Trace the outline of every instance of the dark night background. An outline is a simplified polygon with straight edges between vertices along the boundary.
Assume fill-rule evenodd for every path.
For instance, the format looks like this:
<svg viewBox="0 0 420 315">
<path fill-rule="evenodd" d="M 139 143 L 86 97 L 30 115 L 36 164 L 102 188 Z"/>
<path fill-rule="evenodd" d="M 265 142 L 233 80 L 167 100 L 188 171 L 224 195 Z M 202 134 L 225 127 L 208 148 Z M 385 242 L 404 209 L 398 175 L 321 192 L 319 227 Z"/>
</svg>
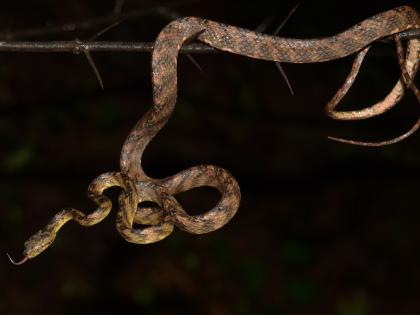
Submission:
<svg viewBox="0 0 420 315">
<path fill-rule="evenodd" d="M 45 225 L 58 210 L 70 206 L 89 212 L 95 206 L 86 196 L 86 189 L 91 180 L 101 173 L 119 169 L 119 153 L 124 139 L 139 117 L 151 106 L 150 55 L 146 53 L 91 53 L 104 81 L 105 91 L 101 89 L 85 57 L 71 54 L 0 53 L 0 60 L 0 253 L 0 314 L 7 314 L 299 314 L 369 315 L 374 314 L 418 314 L 420 310 L 420 213 L 418 207 L 418 180 L 420 176 L 420 133 L 392 146 L 377 148 L 359 147 L 328 141 L 328 135 L 375 141 L 394 137 L 408 130 L 420 113 L 417 102 L 409 91 L 397 107 L 377 118 L 356 122 L 333 121 L 324 115 L 324 106 L 343 81 L 351 65 L 352 57 L 321 64 L 283 65 L 295 90 L 293 98 L 274 64 L 225 53 L 194 56 L 204 70 L 201 74 L 187 58 L 181 56 L 179 64 L 179 100 L 171 120 L 146 149 L 143 166 L 152 177 L 165 177 L 197 164 L 216 164 L 230 171 L 240 183 L 242 194 L 241 207 L 231 222 L 218 231 L 205 235 L 191 235 L 178 230 L 160 243 L 141 246 L 125 242 L 115 229 L 115 209 L 105 221 L 87 229 L 71 222 L 62 229 L 53 245 L 37 258 L 20 267 L 8 263 L 6 251 L 19 260 L 25 239 Z M 297 2 L 293 1 L 145 1 L 126 0 L 122 12 L 153 8 L 160 4 L 182 16 L 195 15 L 252 29 L 271 16 L 273 20 L 266 31 L 271 33 Z M 303 2 L 281 32 L 283 36 L 306 38 L 332 35 L 372 15 L 404 3 L 420 9 L 417 1 Z M 18 1 L 4 2 L 0 13 L 1 33 L 86 20 L 109 14 L 115 5 L 113 1 Z M 361 108 L 381 99 L 394 85 L 400 75 L 394 45 L 379 43 L 370 52 L 354 87 L 340 105 L 340 109 Z M 152 41 L 170 18 L 145 12 L 144 16 L 125 21 L 102 36 L 101 40 Z M 213 189 L 198 189 L 177 197 L 191 214 L 202 212 L 212 207 L 219 198 Z M 88 30 L 25 38 L 33 40 L 88 38 L 107 25 L 98 25 Z M 115 202 L 120 190 L 112 189 L 108 193 Z"/>
</svg>

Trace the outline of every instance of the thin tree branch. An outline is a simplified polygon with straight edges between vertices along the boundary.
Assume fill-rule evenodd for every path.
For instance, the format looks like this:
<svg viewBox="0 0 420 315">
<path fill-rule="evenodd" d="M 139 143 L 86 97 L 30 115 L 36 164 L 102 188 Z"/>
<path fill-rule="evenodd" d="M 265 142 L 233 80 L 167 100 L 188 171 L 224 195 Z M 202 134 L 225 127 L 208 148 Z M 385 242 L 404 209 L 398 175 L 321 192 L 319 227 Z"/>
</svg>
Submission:
<svg viewBox="0 0 420 315">
<path fill-rule="evenodd" d="M 401 40 L 418 39 L 420 39 L 420 29 L 411 29 L 400 33 L 399 36 Z M 393 37 L 391 37 L 387 39 L 391 42 L 393 41 Z"/>
<path fill-rule="evenodd" d="M 150 52 L 153 50 L 154 42 L 133 42 L 87 41 L 75 40 L 73 41 L 0 41 L 0 52 L 46 52 L 50 53 L 57 52 L 68 52 L 78 54 L 85 51 L 114 52 L 118 51 L 123 52 Z M 185 53 L 189 54 L 194 53 L 215 53 L 219 50 L 203 44 L 190 44 L 185 46 L 181 49 L 181 53 Z"/>
<path fill-rule="evenodd" d="M 109 41 L 87 41 L 76 40 L 72 41 L 0 41 L 0 52 L 46 52 L 50 53 L 57 52 L 68 52 L 78 54 L 85 51 L 112 52 L 152 52 L 154 43 L 152 42 L 131 42 Z M 193 43 L 182 47 L 180 52 L 188 54 L 201 54 L 216 53 L 220 51 L 205 44 Z M 420 39 L 420 28 L 406 31 L 400 33 L 400 38 L 403 40 L 416 39 L 414 38 Z M 389 41 L 385 39 L 381 41 Z"/>
</svg>

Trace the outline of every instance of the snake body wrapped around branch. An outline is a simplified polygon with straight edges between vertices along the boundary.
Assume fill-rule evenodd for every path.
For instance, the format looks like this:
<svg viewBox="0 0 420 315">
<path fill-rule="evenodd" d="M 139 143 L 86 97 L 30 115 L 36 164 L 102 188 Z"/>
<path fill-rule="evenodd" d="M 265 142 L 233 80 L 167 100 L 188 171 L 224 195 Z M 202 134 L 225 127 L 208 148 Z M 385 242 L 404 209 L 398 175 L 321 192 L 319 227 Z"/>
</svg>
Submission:
<svg viewBox="0 0 420 315">
<path fill-rule="evenodd" d="M 153 105 L 136 124 L 123 145 L 120 161 L 121 172 L 106 173 L 95 179 L 89 187 L 89 195 L 98 205 L 97 210 L 87 216 L 74 209 L 68 209 L 58 213 L 45 228 L 34 235 L 26 242 L 23 262 L 38 255 L 52 243 L 58 230 L 71 219 L 84 226 L 96 224 L 107 216 L 112 206 L 111 201 L 102 194 L 104 190 L 113 186 L 120 186 L 123 190 L 120 195 L 116 226 L 119 232 L 127 241 L 139 244 L 145 244 L 160 241 L 172 232 L 174 225 L 185 231 L 198 234 L 211 232 L 225 225 L 234 215 L 239 207 L 240 193 L 238 184 L 229 172 L 219 167 L 211 165 L 196 166 L 164 179 L 156 179 L 148 177 L 142 168 L 141 161 L 144 150 L 153 138 L 163 127 L 170 117 L 176 104 L 177 92 L 177 62 L 179 50 L 185 42 L 196 39 L 220 50 L 258 59 L 281 62 L 300 63 L 324 62 L 358 53 L 352 77 L 366 54 L 369 45 L 380 38 L 391 36 L 406 30 L 420 28 L 419 16 L 411 7 L 403 6 L 376 15 L 334 36 L 314 39 L 294 39 L 271 36 L 208 20 L 194 17 L 181 18 L 168 24 L 157 37 L 152 55 L 152 63 Z M 219 190 L 221 197 L 215 207 L 200 215 L 190 216 L 175 199 L 175 194 L 202 186 L 210 186 Z M 412 40 L 410 50 L 403 65 L 409 77 L 413 78 L 417 69 L 419 44 L 416 40 Z M 382 112 L 396 104 L 404 92 L 404 85 L 399 81 L 393 91 L 380 105 L 373 105 Z M 348 113 L 333 111 L 339 100 L 337 96 L 327 109 L 327 113 L 340 119 L 360 119 L 365 117 L 369 111 Z M 156 203 L 157 207 L 140 207 L 143 201 L 150 201 Z M 133 228 L 134 223 L 149 225 L 143 228 Z"/>
</svg>

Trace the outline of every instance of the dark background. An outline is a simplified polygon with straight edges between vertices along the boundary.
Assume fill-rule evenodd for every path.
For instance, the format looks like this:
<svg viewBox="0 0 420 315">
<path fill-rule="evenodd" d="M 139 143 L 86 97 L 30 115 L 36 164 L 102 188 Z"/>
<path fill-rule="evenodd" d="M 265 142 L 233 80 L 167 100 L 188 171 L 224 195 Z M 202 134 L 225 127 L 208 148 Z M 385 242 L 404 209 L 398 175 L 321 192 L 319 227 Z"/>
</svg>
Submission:
<svg viewBox="0 0 420 315">
<path fill-rule="evenodd" d="M 151 105 L 150 55 L 146 53 L 116 53 L 91 53 L 104 81 L 105 91 L 101 89 L 84 55 L 62 54 L 0 53 L 0 253 L 0 314 L 292 314 L 326 314 L 349 315 L 388 314 L 418 314 L 420 307 L 420 215 L 418 210 L 419 134 L 392 146 L 377 148 L 359 147 L 328 141 L 328 135 L 375 141 L 394 137 L 409 129 L 419 115 L 418 104 L 410 92 L 400 104 L 384 115 L 367 121 L 351 122 L 332 121 L 325 116 L 323 107 L 343 81 L 351 65 L 352 57 L 321 64 L 283 65 L 295 90 L 293 98 L 274 64 L 225 53 L 195 56 L 205 73 L 200 73 L 187 58 L 181 56 L 179 64 L 179 100 L 171 120 L 146 149 L 143 166 L 152 177 L 165 177 L 197 164 L 216 164 L 229 170 L 239 181 L 243 197 L 239 211 L 225 227 L 207 235 L 191 235 L 178 230 L 160 243 L 142 246 L 125 242 L 115 230 L 115 210 L 105 221 L 91 228 L 84 228 L 72 222 L 66 225 L 48 250 L 19 268 L 8 263 L 6 251 L 19 260 L 24 241 L 44 225 L 61 208 L 71 206 L 88 211 L 95 206 L 85 195 L 90 181 L 101 173 L 118 169 L 121 145 L 135 122 Z M 169 20 L 168 16 L 147 13 L 147 9 L 162 4 L 173 14 L 199 16 L 252 29 L 268 18 L 274 18 L 266 32 L 272 32 L 297 2 L 293 1 L 132 1 L 126 0 L 122 11 L 146 10 L 144 16 L 126 21 L 102 36 L 100 40 L 127 40 L 152 41 Z M 416 1 L 314 2 L 302 1 L 299 8 L 281 32 L 283 36 L 306 38 L 332 35 L 372 15 L 401 4 L 408 4 L 420 9 Z M 8 1 L 2 4 L 0 25 L 3 35 L 25 29 L 87 20 L 112 13 L 114 1 Z M 354 87 L 341 105 L 341 109 L 362 108 L 382 98 L 396 82 L 399 72 L 394 45 L 381 43 L 371 50 Z M 202 212 L 212 207 L 219 198 L 213 189 L 198 189 L 177 197 L 191 214 Z M 23 38 L 35 40 L 88 38 L 107 25 L 98 25 L 89 30 Z M 120 190 L 111 189 L 109 194 L 115 202 Z"/>
</svg>

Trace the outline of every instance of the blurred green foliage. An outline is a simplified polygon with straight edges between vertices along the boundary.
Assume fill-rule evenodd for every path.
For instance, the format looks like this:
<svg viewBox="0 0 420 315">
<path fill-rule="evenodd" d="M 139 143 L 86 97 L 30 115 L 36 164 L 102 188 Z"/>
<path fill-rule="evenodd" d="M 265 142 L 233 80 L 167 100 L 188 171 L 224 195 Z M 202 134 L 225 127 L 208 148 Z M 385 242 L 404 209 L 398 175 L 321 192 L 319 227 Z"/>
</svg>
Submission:
<svg viewBox="0 0 420 315">
<path fill-rule="evenodd" d="M 34 147 L 30 144 L 26 143 L 24 144 L 8 154 L 3 158 L 1 165 L 2 171 L 14 173 L 12 172 L 20 171 L 24 168 L 30 164 L 35 154 Z"/>
<path fill-rule="evenodd" d="M 344 297 L 339 300 L 337 304 L 337 315 L 367 315 L 371 314 L 370 311 L 369 301 L 366 293 L 362 290 L 358 290 L 354 292 L 349 296 Z"/>
<path fill-rule="evenodd" d="M 287 292 L 290 300 L 292 303 L 302 305 L 311 303 L 315 301 L 319 297 L 320 291 L 319 285 L 313 281 L 306 279 L 302 279 L 293 279 L 289 281 L 287 286 L 288 288 Z"/>
<path fill-rule="evenodd" d="M 157 295 L 157 293 L 155 289 L 152 285 L 146 283 L 144 284 L 143 284 L 133 292 L 133 298 L 135 302 L 143 306 L 151 306 L 156 303 Z"/>
</svg>

